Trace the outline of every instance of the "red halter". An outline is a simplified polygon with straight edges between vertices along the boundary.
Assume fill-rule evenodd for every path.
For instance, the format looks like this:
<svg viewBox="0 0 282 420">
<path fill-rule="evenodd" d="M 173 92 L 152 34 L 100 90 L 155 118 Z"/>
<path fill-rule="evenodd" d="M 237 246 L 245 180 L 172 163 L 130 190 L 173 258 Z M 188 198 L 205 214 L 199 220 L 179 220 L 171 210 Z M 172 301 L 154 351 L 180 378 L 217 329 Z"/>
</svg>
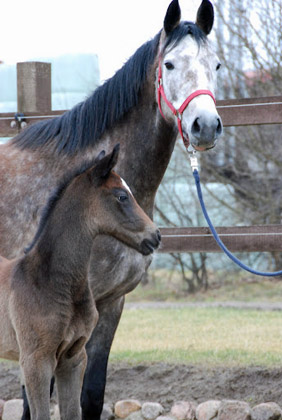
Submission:
<svg viewBox="0 0 282 420">
<path fill-rule="evenodd" d="M 207 90 L 197 90 L 188 96 L 178 110 L 174 107 L 172 103 L 168 100 L 165 94 L 162 82 L 162 76 L 161 61 L 159 61 L 158 78 L 158 102 L 159 110 L 164 119 L 165 119 L 161 106 L 161 96 L 165 102 L 177 118 L 179 132 L 183 140 L 186 149 L 189 145 L 189 140 L 185 139 L 183 135 L 182 125 L 181 121 L 182 119 L 182 115 L 184 111 L 190 102 L 196 97 L 200 95 L 209 95 L 213 100 L 216 105 L 215 98 L 211 91 Z"/>
</svg>

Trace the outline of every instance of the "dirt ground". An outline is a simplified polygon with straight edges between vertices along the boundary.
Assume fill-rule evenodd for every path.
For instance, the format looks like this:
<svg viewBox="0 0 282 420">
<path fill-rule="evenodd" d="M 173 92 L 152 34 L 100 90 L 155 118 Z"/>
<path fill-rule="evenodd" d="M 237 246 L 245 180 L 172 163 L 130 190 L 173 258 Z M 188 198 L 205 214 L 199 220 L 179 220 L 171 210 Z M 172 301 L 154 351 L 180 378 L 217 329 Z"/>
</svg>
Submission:
<svg viewBox="0 0 282 420">
<path fill-rule="evenodd" d="M 269 370 L 255 367 L 246 369 L 238 368 L 226 369 L 220 368 L 208 370 L 198 366 L 176 365 L 162 363 L 158 363 L 150 366 L 138 366 L 132 367 L 125 365 L 112 365 L 109 370 L 106 396 L 106 400 L 115 402 L 119 399 L 126 398 L 136 398 L 142 401 L 153 401 L 160 402 L 166 409 L 170 408 L 173 402 L 181 400 L 192 401 L 199 403 L 211 399 L 236 399 L 246 401 L 252 406 L 262 402 L 273 401 L 282 406 L 282 370 Z"/>
<path fill-rule="evenodd" d="M 181 365 L 174 365 L 163 363 L 157 363 L 149 366 L 145 365 L 132 366 L 125 364 L 115 364 L 109 366 L 105 402 L 113 403 L 123 398 L 135 398 L 141 401 L 152 401 L 159 402 L 168 410 L 175 401 L 184 400 L 199 403 L 211 399 L 236 399 L 248 402 L 252 406 L 262 402 L 273 401 L 277 403 L 282 407 L 282 369 L 269 370 L 257 367 L 244 369 L 238 368 L 226 369 L 220 368 L 207 370 L 201 367 Z M 5 400 L 20 397 L 19 368 L 14 364 L 0 363 L 0 398 Z"/>
</svg>

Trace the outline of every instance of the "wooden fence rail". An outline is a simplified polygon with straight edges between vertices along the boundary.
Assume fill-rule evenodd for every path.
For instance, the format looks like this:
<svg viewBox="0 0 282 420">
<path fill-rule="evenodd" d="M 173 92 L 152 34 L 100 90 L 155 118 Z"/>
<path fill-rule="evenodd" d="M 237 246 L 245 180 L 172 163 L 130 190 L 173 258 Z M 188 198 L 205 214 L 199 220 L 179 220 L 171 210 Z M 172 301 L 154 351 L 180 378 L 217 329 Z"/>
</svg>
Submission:
<svg viewBox="0 0 282 420">
<path fill-rule="evenodd" d="M 262 226 L 256 225 L 254 226 L 224 227 L 216 228 L 220 238 L 231 252 L 282 252 L 282 225 L 266 225 Z M 189 228 L 161 228 L 162 240 L 162 246 L 159 252 L 165 253 L 186 252 L 223 252 L 217 244 L 212 235 L 208 227 L 191 227 Z"/>
<path fill-rule="evenodd" d="M 24 126 L 60 115 L 66 111 L 51 111 L 51 65 L 47 63 L 29 62 L 17 64 L 17 112 L 24 113 Z M 282 95 L 272 97 L 250 98 L 244 99 L 217 101 L 217 108 L 225 127 L 232 126 L 237 126 L 271 124 L 282 124 Z M 233 252 L 277 252 L 282 252 L 282 225 L 267 225 L 263 226 L 218 227 L 217 230 L 223 242 Z M 161 228 L 163 238 L 161 252 L 221 252 L 210 232 L 209 228 L 203 227 L 197 228 L 192 227 L 188 228 Z M 0 113 L 0 137 L 14 137 L 22 128 L 22 122 L 15 122 L 15 113 Z"/>
<path fill-rule="evenodd" d="M 259 125 L 268 124 L 282 124 L 282 96 L 276 96 L 274 97 L 250 98 L 231 100 L 221 100 L 217 101 L 217 109 L 221 117 L 225 127 L 234 126 Z M 25 116 L 25 123 L 30 124 L 45 119 L 49 119 L 58 116 L 66 111 L 53 111 L 49 110 L 41 111 L 30 111 L 21 109 L 19 112 L 23 112 Z M 11 127 L 11 122 L 14 121 L 15 113 L 0 113 L 0 137 L 14 137 L 18 132 L 18 127 Z"/>
</svg>

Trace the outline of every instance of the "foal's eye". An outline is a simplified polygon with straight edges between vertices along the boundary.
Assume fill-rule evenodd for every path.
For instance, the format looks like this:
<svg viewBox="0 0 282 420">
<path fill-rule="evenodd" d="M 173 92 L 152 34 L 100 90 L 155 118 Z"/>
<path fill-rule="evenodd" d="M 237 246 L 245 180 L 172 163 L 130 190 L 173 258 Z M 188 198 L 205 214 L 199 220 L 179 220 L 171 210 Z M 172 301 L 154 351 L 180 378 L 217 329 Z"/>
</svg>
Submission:
<svg viewBox="0 0 282 420">
<path fill-rule="evenodd" d="M 170 62 L 166 62 L 164 63 L 166 68 L 169 70 L 173 70 L 174 69 L 174 65 Z"/>
<path fill-rule="evenodd" d="M 218 63 L 216 69 L 217 72 L 221 67 L 221 63 Z"/>
<path fill-rule="evenodd" d="M 118 201 L 123 202 L 125 202 L 128 198 L 129 197 L 125 194 L 122 194 L 118 196 Z"/>
</svg>

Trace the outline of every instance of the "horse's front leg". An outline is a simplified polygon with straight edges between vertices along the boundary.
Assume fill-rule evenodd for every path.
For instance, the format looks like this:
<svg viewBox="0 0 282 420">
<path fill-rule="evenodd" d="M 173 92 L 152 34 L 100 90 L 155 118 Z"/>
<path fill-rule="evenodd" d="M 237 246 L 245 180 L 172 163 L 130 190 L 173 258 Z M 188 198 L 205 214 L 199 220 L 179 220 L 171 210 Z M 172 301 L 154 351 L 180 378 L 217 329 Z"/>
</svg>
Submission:
<svg viewBox="0 0 282 420">
<path fill-rule="evenodd" d="M 105 302 L 103 306 L 96 305 L 99 313 L 99 319 L 90 339 L 87 344 L 86 348 L 88 356 L 88 362 L 84 380 L 81 402 L 82 408 L 82 416 L 83 420 L 99 420 L 103 408 L 108 359 L 115 332 L 118 325 L 123 308 L 124 300 L 124 296 L 112 302 Z"/>
<path fill-rule="evenodd" d="M 29 420 L 31 419 L 30 414 L 30 410 L 28 401 L 26 392 L 25 385 L 22 385 L 22 389 L 23 407 L 23 414 L 21 418 L 21 420 Z"/>
<path fill-rule="evenodd" d="M 77 353 L 70 357 L 68 354 L 61 359 L 56 370 L 55 375 L 57 385 L 60 414 L 60 420 L 81 420 L 81 408 L 80 401 L 83 379 L 87 361 L 87 355 L 84 347 Z"/>
</svg>

